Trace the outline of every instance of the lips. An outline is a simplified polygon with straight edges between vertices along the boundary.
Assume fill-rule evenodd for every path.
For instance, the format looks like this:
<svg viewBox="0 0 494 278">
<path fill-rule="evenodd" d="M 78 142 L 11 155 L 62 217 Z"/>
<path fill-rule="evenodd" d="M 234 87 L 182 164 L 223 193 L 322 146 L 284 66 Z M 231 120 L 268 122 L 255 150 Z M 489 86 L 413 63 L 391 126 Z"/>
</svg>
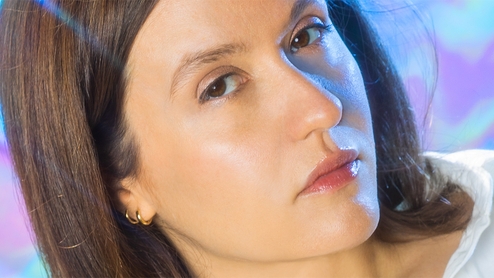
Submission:
<svg viewBox="0 0 494 278">
<path fill-rule="evenodd" d="M 349 150 L 341 150 L 327 157 L 318 164 L 308 177 L 306 185 L 299 195 L 306 195 L 314 193 L 331 192 L 336 191 L 354 180 L 357 176 L 361 161 L 357 160 L 358 154 L 356 150 L 351 149 Z"/>
</svg>

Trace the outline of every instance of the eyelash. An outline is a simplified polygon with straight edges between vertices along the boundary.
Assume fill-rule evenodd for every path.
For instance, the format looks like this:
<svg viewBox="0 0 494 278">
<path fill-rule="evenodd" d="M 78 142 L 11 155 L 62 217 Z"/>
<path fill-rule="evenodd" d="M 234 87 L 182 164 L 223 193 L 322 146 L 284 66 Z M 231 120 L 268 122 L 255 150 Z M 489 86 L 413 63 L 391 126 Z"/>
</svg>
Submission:
<svg viewBox="0 0 494 278">
<path fill-rule="evenodd" d="M 333 25 L 327 24 L 329 25 L 325 25 L 321 23 L 313 23 L 304 27 L 299 31 L 296 34 L 290 42 L 290 51 L 293 53 L 299 52 L 300 48 L 295 50 L 293 49 L 292 45 L 295 39 L 295 38 L 299 37 L 302 33 L 307 31 L 308 30 L 315 28 L 320 32 L 320 36 L 313 41 L 308 44 L 307 46 L 308 46 L 312 45 L 318 41 L 320 42 L 325 35 L 333 31 Z"/>
<path fill-rule="evenodd" d="M 199 103 L 202 104 L 210 100 L 222 98 L 227 99 L 234 96 L 243 86 L 248 80 L 245 76 L 235 71 L 231 71 L 224 74 L 216 78 L 208 84 L 206 88 L 201 92 L 199 99 Z M 230 77 L 234 77 L 239 78 L 241 79 L 239 83 L 236 88 L 225 94 L 225 93 L 220 96 L 216 97 L 209 96 L 208 93 L 210 90 L 215 89 L 212 87 L 220 81 L 225 80 Z M 224 84 L 228 86 L 232 84 Z M 226 90 L 228 88 L 225 88 L 225 92 Z M 233 81 L 237 81 L 239 80 L 235 80 Z M 224 82 L 227 83 L 229 82 Z"/>
</svg>

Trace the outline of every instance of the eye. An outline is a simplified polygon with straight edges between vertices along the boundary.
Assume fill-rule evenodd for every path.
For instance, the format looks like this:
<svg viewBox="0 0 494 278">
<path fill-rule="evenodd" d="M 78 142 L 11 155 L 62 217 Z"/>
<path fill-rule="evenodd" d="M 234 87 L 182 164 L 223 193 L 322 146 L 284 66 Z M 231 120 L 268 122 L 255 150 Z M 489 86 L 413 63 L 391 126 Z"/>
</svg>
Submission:
<svg viewBox="0 0 494 278">
<path fill-rule="evenodd" d="M 236 91 L 241 85 L 245 82 L 243 77 L 235 73 L 228 73 L 212 81 L 202 93 L 200 97 L 200 101 L 203 102 L 207 101 L 211 99 L 218 98 L 229 94 Z"/>
<path fill-rule="evenodd" d="M 303 29 L 297 33 L 291 42 L 290 47 L 293 54 L 302 48 L 310 45 L 323 36 L 324 32 L 328 30 L 331 26 L 325 26 L 321 24 L 313 24 Z"/>
</svg>

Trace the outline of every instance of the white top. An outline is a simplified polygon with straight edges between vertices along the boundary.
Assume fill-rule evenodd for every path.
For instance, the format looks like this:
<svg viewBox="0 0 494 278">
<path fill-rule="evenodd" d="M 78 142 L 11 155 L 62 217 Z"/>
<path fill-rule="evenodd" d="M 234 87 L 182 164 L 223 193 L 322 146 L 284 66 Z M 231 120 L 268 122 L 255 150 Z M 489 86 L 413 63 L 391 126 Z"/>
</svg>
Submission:
<svg viewBox="0 0 494 278">
<path fill-rule="evenodd" d="M 494 151 L 490 150 L 470 150 L 450 154 L 426 153 L 425 155 L 431 158 L 433 164 L 437 166 L 443 174 L 447 176 L 454 182 L 459 185 L 472 197 L 475 202 L 471 220 L 463 234 L 458 248 L 450 259 L 446 268 L 443 278 L 461 278 L 494 277 L 494 214 L 492 211 L 493 197 L 494 161 Z"/>
</svg>

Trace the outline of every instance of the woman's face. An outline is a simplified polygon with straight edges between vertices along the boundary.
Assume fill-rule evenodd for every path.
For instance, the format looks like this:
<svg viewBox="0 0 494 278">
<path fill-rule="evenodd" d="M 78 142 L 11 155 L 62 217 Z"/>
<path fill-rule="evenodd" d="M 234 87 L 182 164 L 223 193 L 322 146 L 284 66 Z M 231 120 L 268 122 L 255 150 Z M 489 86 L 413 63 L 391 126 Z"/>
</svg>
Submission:
<svg viewBox="0 0 494 278">
<path fill-rule="evenodd" d="M 374 145 L 369 109 L 361 74 L 355 60 L 333 28 L 324 0 L 292 0 L 181 0 L 159 2 L 140 31 L 133 47 L 128 65 L 129 81 L 125 111 L 130 131 L 139 145 L 141 170 L 137 179 L 124 184 L 132 195 L 123 202 L 130 210 L 140 209 L 145 219 L 154 215 L 154 220 L 186 255 L 197 251 L 217 258 L 258 261 L 275 261 L 292 260 L 322 255 L 353 247 L 365 241 L 373 233 L 379 218 L 376 183 Z"/>
</svg>

